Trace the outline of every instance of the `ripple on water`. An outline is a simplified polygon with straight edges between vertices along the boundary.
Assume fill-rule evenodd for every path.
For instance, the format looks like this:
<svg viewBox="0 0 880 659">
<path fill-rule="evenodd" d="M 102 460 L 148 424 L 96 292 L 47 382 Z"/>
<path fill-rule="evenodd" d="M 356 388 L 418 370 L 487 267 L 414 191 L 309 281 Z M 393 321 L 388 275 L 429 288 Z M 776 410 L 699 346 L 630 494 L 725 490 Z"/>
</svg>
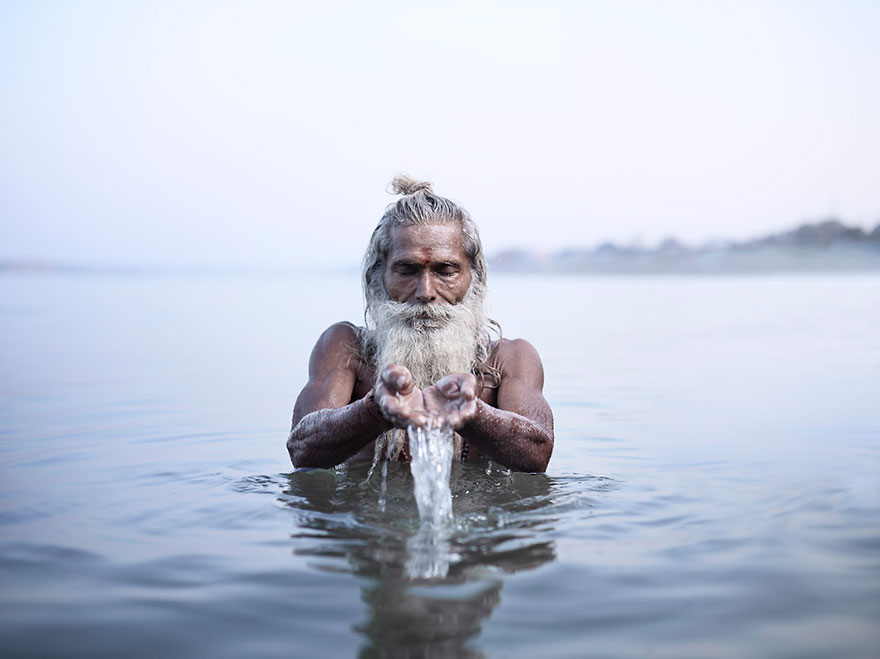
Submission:
<svg viewBox="0 0 880 659">
<path fill-rule="evenodd" d="M 414 555 L 425 542 L 419 542 L 419 519 L 413 496 L 413 483 L 408 464 L 390 463 L 384 513 L 377 504 L 382 492 L 376 475 L 366 480 L 368 465 L 351 464 L 332 470 L 297 471 L 286 476 L 284 483 L 276 477 L 252 476 L 236 481 L 236 491 L 258 493 L 275 492 L 278 503 L 292 512 L 295 529 L 291 536 L 296 554 L 321 559 L 321 569 L 345 569 L 345 563 L 356 566 L 356 572 L 365 575 L 394 574 L 401 564 L 412 568 Z M 451 480 L 455 520 L 446 537 L 443 555 L 449 578 L 456 579 L 475 570 L 495 567 L 509 573 L 536 567 L 556 559 L 555 528 L 560 518 L 571 517 L 574 511 L 593 509 L 597 500 L 619 486 L 616 480 L 601 476 L 550 477 L 545 474 L 521 474 L 482 463 L 454 464 Z"/>
<path fill-rule="evenodd" d="M 255 475 L 243 477 L 232 482 L 230 486 L 233 491 L 241 493 L 254 493 L 278 495 L 279 491 L 282 490 L 288 481 L 286 475 L 282 474 L 277 474 L 273 475 Z"/>
</svg>

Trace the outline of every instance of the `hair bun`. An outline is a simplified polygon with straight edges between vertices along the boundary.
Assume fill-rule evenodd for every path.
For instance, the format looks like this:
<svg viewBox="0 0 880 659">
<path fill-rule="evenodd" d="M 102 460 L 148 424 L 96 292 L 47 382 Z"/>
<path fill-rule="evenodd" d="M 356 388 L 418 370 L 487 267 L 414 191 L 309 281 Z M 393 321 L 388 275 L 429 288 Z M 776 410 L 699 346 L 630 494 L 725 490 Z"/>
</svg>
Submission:
<svg viewBox="0 0 880 659">
<path fill-rule="evenodd" d="M 402 174 L 395 177 L 390 184 L 394 194 L 405 195 L 411 195 L 423 190 L 428 192 L 432 192 L 431 183 L 417 180 L 407 175 Z"/>
</svg>

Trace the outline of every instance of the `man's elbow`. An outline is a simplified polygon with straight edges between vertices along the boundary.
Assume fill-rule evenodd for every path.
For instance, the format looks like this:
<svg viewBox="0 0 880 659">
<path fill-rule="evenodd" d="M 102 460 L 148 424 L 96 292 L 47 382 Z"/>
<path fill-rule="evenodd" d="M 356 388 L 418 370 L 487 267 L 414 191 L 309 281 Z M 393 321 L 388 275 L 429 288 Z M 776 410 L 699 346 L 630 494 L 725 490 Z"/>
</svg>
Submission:
<svg viewBox="0 0 880 659">
<path fill-rule="evenodd" d="M 305 468 L 313 468 L 324 469 L 334 467 L 337 463 L 332 461 L 332 458 L 322 451 L 316 449 L 305 440 L 295 434 L 292 430 L 286 444 L 289 456 L 294 469 Z"/>
<path fill-rule="evenodd" d="M 517 453 L 507 456 L 507 460 L 496 458 L 495 459 L 511 470 L 524 473 L 545 473 L 553 450 L 553 436 L 543 434 L 532 437 L 530 446 Z"/>
<path fill-rule="evenodd" d="M 554 442 L 554 437 L 552 433 L 543 434 L 537 439 L 536 446 L 536 450 L 531 463 L 531 468 L 527 471 L 535 473 L 542 473 L 546 472 L 552 454 Z"/>
<path fill-rule="evenodd" d="M 503 465 L 514 471 L 524 473 L 545 473 L 550 459 L 537 458 L 529 459 L 521 460 L 514 463 Z"/>
<path fill-rule="evenodd" d="M 527 473 L 545 473 L 549 464 L 550 455 L 539 457 L 525 466 L 526 467 L 520 470 Z"/>
<path fill-rule="evenodd" d="M 313 467 L 317 465 L 309 464 L 308 452 L 303 450 L 302 441 L 297 438 L 292 430 L 287 440 L 286 445 L 293 468 L 309 467 Z"/>
<path fill-rule="evenodd" d="M 293 436 L 293 432 L 292 430 L 286 441 L 286 446 L 291 462 L 292 466 L 295 468 L 299 466 L 297 463 L 298 461 L 297 448 L 295 440 Z"/>
</svg>

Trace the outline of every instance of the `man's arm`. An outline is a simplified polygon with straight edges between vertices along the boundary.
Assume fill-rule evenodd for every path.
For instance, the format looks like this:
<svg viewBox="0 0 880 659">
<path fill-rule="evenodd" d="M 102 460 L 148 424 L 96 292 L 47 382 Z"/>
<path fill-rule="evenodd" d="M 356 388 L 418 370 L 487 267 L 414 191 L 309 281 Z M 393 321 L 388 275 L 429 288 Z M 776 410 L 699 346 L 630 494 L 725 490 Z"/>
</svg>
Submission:
<svg viewBox="0 0 880 659">
<path fill-rule="evenodd" d="M 293 411 L 292 428 L 287 441 L 287 447 L 294 467 L 331 467 L 342 462 L 353 455 L 391 426 L 386 422 L 371 395 L 350 403 L 357 379 L 358 345 L 356 333 L 352 327 L 338 322 L 323 333 L 312 352 L 309 364 L 309 379 L 297 400 Z"/>
<path fill-rule="evenodd" d="M 543 368 L 537 351 L 525 340 L 502 341 L 499 347 L 499 360 L 502 372 L 497 395 L 497 409 L 477 399 L 475 413 L 460 428 L 459 433 L 488 457 L 514 470 L 529 472 L 545 472 L 553 449 L 554 437 L 552 412 L 542 393 L 543 383 Z"/>
</svg>

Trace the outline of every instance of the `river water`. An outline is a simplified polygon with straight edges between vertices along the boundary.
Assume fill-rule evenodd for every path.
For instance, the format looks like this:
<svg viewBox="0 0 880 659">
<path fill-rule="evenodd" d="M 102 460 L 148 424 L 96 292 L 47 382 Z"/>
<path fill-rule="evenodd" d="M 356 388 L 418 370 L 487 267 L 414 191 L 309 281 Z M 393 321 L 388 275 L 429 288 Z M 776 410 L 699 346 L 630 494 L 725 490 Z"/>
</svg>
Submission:
<svg viewBox="0 0 880 659">
<path fill-rule="evenodd" d="M 547 396 L 556 418 L 556 448 L 547 474 L 517 474 L 486 464 L 452 465 L 453 522 L 439 543 L 422 532 L 408 465 L 396 464 L 367 480 L 368 463 L 292 474 L 284 446 L 294 397 L 304 383 L 308 354 L 318 334 L 333 321 L 361 317 L 356 275 L 4 275 L 0 279 L 0 476 L 0 655 L 12 657 L 346 657 L 877 657 L 880 649 L 880 275 L 688 278 L 500 276 L 490 279 L 490 310 L 508 337 L 528 337 L 545 360 Z"/>
</svg>

